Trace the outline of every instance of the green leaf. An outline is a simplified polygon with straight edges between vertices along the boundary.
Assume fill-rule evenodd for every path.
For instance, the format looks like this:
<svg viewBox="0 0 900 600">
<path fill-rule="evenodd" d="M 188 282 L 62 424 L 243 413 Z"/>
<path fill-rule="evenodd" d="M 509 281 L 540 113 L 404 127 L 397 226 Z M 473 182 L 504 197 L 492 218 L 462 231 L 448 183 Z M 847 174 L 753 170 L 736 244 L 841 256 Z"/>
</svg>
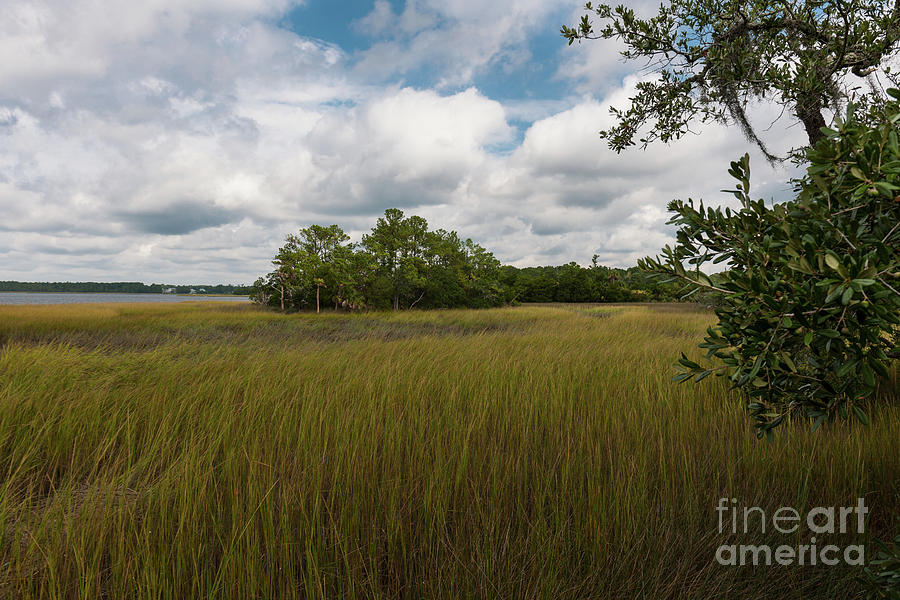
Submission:
<svg viewBox="0 0 900 600">
<path fill-rule="evenodd" d="M 874 372 L 867 364 L 863 364 L 861 371 L 863 376 L 863 380 L 866 386 L 870 388 L 874 388 L 875 384 Z"/>
<path fill-rule="evenodd" d="M 714 372 L 714 370 L 710 369 L 704 371 L 695 377 L 694 381 L 696 382 L 700 382 Z"/>
<path fill-rule="evenodd" d="M 814 274 L 814 272 L 809 265 L 805 258 L 801 258 L 799 261 L 789 261 L 787 266 L 791 269 L 810 275 Z"/>
<path fill-rule="evenodd" d="M 696 275 L 697 281 L 703 285 L 712 287 L 712 283 L 708 276 L 702 272 L 697 271 Z"/>
<path fill-rule="evenodd" d="M 837 286 L 826 296 L 825 300 L 825 304 L 829 304 L 840 296 L 842 295 L 845 286 L 841 285 L 842 286 Z"/>
<path fill-rule="evenodd" d="M 844 306 L 848 305 L 853 295 L 853 288 L 848 285 L 842 295 L 841 301 Z"/>
<path fill-rule="evenodd" d="M 764 355 L 760 354 L 756 359 L 751 370 L 747 375 L 751 380 L 755 377 L 760 370 L 764 361 Z"/>
<path fill-rule="evenodd" d="M 785 363 L 792 372 L 797 372 L 797 368 L 793 361 L 787 353 L 780 353 L 779 355 L 784 363 Z"/>
<path fill-rule="evenodd" d="M 854 404 L 852 408 L 854 414 L 859 421 L 864 425 L 869 426 L 869 420 L 865 412 L 859 406 Z"/>
<path fill-rule="evenodd" d="M 837 377 L 844 377 L 858 364 L 858 360 L 849 360 L 842 365 L 836 372 Z"/>
<path fill-rule="evenodd" d="M 889 377 L 889 372 L 886 366 L 883 361 L 876 358 L 870 356 L 867 360 L 867 363 L 878 376 L 885 378 Z"/>
<path fill-rule="evenodd" d="M 827 417 L 826 413 L 817 417 L 814 422 L 810 431 L 814 432 L 824 423 Z"/>
<path fill-rule="evenodd" d="M 682 353 L 679 362 L 683 365 L 691 369 L 701 369 L 700 365 L 688 359 L 684 353 Z"/>
<path fill-rule="evenodd" d="M 886 196 L 892 196 L 894 191 L 900 190 L 900 187 L 897 186 L 886 181 L 875 182 L 875 187 Z"/>
</svg>

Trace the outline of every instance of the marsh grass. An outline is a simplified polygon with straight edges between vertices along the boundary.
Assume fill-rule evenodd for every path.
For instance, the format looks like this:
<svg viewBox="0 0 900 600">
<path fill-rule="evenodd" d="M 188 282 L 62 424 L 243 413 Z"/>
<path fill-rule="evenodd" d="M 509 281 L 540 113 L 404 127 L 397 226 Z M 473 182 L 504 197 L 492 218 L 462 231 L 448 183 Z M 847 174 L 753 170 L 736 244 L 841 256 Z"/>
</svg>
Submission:
<svg viewBox="0 0 900 600">
<path fill-rule="evenodd" d="M 786 428 L 772 444 L 756 441 L 740 402 L 714 377 L 692 386 L 671 384 L 671 364 L 681 351 L 694 349 L 712 314 L 669 307 L 534 306 L 493 310 L 286 316 L 246 306 L 198 304 L 13 307 L 0 308 L 0 597 L 17 598 L 800 598 L 853 596 L 856 571 L 847 567 L 721 567 L 714 562 L 714 550 L 729 538 L 719 533 L 715 505 L 721 496 L 764 508 L 851 505 L 863 495 L 871 512 L 868 537 L 892 538 L 900 516 L 900 424 L 896 372 L 873 406 L 869 428 L 846 422 L 811 435 L 805 427 Z M 771 533 L 742 536 L 739 543 L 802 543 Z"/>
</svg>

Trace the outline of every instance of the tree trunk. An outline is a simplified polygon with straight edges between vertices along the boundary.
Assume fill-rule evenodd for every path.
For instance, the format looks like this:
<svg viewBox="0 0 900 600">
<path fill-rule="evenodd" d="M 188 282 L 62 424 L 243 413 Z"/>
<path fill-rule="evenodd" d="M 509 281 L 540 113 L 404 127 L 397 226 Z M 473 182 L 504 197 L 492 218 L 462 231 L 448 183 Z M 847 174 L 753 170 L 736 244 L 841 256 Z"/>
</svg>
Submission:
<svg viewBox="0 0 900 600">
<path fill-rule="evenodd" d="M 281 297 L 281 311 L 284 312 L 284 287 L 282 283 L 280 287 Z"/>
<path fill-rule="evenodd" d="M 801 99 L 798 103 L 796 109 L 797 116 L 803 124 L 808 137 L 810 146 L 814 146 L 818 141 L 824 138 L 824 134 L 819 130 L 823 127 L 827 127 L 822 112 L 821 100 L 805 100 Z"/>
<path fill-rule="evenodd" d="M 419 297 L 411 304 L 409 308 L 410 310 L 424 297 L 425 293 L 424 289 L 423 291 Z"/>
<path fill-rule="evenodd" d="M 399 295 L 395 295 L 394 297 L 393 308 L 395 311 L 399 310 Z"/>
<path fill-rule="evenodd" d="M 317 286 L 317 315 L 320 311 L 320 286 Z"/>
</svg>

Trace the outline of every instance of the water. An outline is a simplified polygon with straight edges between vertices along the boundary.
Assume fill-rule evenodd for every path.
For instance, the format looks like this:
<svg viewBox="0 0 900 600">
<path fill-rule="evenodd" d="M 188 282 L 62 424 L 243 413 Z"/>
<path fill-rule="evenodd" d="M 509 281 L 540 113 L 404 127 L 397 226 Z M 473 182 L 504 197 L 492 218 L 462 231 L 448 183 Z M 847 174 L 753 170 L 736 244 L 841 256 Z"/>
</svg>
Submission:
<svg viewBox="0 0 900 600">
<path fill-rule="evenodd" d="M 0 292 L 0 305 L 39 305 L 85 303 L 124 303 L 145 302 L 160 303 L 209 301 L 248 302 L 248 296 L 202 296 L 163 294 L 108 293 L 55 293 L 33 292 Z"/>
</svg>

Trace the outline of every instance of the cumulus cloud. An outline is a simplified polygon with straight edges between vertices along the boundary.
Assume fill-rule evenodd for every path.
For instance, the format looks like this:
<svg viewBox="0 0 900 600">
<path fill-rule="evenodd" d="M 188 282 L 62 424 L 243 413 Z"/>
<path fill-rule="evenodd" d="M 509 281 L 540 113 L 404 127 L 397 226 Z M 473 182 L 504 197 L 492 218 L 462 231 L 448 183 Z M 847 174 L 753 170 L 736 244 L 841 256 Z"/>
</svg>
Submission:
<svg viewBox="0 0 900 600">
<path fill-rule="evenodd" d="M 278 23 L 295 3 L 284 0 L 238 0 L 187 3 L 155 0 L 143 3 L 15 2 L 0 30 L 0 148 L 0 279 L 133 280 L 179 282 L 248 282 L 264 272 L 285 234 L 311 223 L 339 223 L 358 239 L 384 209 L 395 206 L 426 217 L 433 227 L 452 228 L 494 250 L 500 259 L 519 265 L 588 262 L 595 253 L 608 265 L 626 266 L 671 240 L 672 231 L 664 226 L 666 203 L 674 197 L 701 196 L 716 203 L 728 199 L 717 191 L 729 186 L 726 165 L 749 148 L 738 131 L 713 125 L 674 144 L 613 154 L 596 133 L 610 123 L 609 106 L 626 102 L 638 78 L 607 76 L 602 91 L 584 83 L 576 97 L 498 101 L 472 86 L 472 74 L 523 59 L 526 38 L 558 11 L 561 3 L 529 0 L 510 6 L 464 0 L 410 0 L 400 9 L 380 0 L 354 27 L 372 38 L 371 46 L 352 54 L 330 41 L 299 36 Z M 754 184 L 763 197 L 785 195 L 787 173 L 775 171 L 753 154 Z M 424 67 L 435 70 L 434 87 L 406 85 L 404 75 Z M 786 148 L 803 141 L 799 128 L 772 131 L 775 144 Z M 760 106 L 760 119 L 773 116 Z"/>
<path fill-rule="evenodd" d="M 160 58 L 170 56 L 172 61 L 176 61 L 178 46 L 160 47 L 156 42 L 163 38 L 189 45 L 203 37 L 193 35 L 197 29 L 210 27 L 219 28 L 230 23 L 276 16 L 293 4 L 290 0 L 205 0 L 190 2 L 175 0 L 152 0 L 134 3 L 120 0 L 109 2 L 37 0 L 25 2 L 14 2 L 4 7 L 4 18 L 0 23 L 0 52 L 4 57 L 0 71 L 0 89 L 32 90 L 50 85 L 63 84 L 80 78 L 102 76 L 135 55 Z M 219 29 L 218 36 L 228 36 L 227 30 Z"/>
<path fill-rule="evenodd" d="M 623 78 L 641 69 L 642 63 L 627 63 L 620 54 L 626 45 L 617 40 L 594 39 L 582 42 L 577 42 L 560 52 L 560 59 L 556 73 L 556 77 L 567 82 L 576 93 L 601 96 L 615 90 Z M 632 0 L 626 4 L 640 18 L 650 18 L 655 14 L 659 4 L 654 0 Z M 590 13 L 583 11 L 583 3 L 579 3 L 574 9 L 567 14 L 564 22 L 573 27 L 579 24 L 583 15 L 588 15 L 595 27 L 595 33 L 603 25 Z"/>
</svg>

